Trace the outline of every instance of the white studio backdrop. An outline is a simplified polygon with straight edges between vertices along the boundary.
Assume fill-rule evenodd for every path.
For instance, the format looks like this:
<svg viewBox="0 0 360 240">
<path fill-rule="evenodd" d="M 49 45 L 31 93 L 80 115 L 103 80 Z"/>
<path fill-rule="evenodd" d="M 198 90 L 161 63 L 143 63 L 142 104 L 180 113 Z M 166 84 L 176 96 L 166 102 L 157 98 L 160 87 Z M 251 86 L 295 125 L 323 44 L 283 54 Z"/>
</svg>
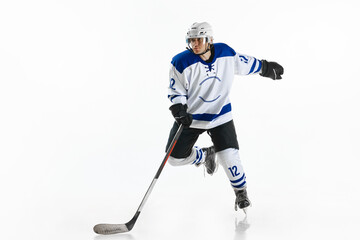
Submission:
<svg viewBox="0 0 360 240">
<path fill-rule="evenodd" d="M 0 1 L 0 167 L 0 225 L 4 239 L 188 239 L 316 239 L 323 237 L 330 239 L 355 239 L 359 234 L 357 230 L 360 198 L 358 182 L 360 131 L 358 58 L 360 38 L 358 32 L 359 6 L 356 0 L 332 1 L 264 1 L 213 1 L 147 1 L 143 0 L 121 1 Z M 241 221 L 234 230 L 234 220 L 243 218 L 242 214 L 233 212 L 234 195 L 221 168 L 215 176 L 203 178 L 202 169 L 187 167 L 177 168 L 166 166 L 137 224 L 130 234 L 108 237 L 96 236 L 92 231 L 92 225 L 102 222 L 125 223 L 134 214 L 164 155 L 165 145 L 172 122 L 167 95 L 169 65 L 172 57 L 185 49 L 185 35 L 188 27 L 195 21 L 207 21 L 213 26 L 216 42 L 225 42 L 241 53 L 281 63 L 285 70 L 282 81 L 275 81 L 257 76 L 235 77 L 231 96 L 241 155 L 248 178 L 249 192 L 253 205 L 247 222 Z M 205 134 L 197 143 L 201 146 L 212 144 Z"/>
</svg>

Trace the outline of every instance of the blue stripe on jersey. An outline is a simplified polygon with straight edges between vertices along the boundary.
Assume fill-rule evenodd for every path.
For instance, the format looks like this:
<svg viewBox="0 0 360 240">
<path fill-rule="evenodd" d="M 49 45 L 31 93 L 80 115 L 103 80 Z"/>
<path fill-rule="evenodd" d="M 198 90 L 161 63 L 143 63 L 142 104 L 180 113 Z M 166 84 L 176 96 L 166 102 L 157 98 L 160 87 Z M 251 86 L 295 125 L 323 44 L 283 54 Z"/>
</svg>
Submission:
<svg viewBox="0 0 360 240">
<path fill-rule="evenodd" d="M 256 73 L 260 71 L 262 67 L 262 61 L 258 60 L 259 64 L 259 65 L 256 71 L 254 72 Z"/>
<path fill-rule="evenodd" d="M 254 59 L 254 61 L 250 70 L 248 74 L 256 73 L 260 71 L 262 64 L 262 62 L 256 59 Z M 255 67 L 257 63 L 259 64 L 258 68 L 254 71 Z"/>
<path fill-rule="evenodd" d="M 254 71 L 257 61 L 255 58 L 254 61 L 250 70 L 248 74 L 254 73 L 252 72 Z"/>
<path fill-rule="evenodd" d="M 230 103 L 226 105 L 224 105 L 219 114 L 206 114 L 208 113 L 200 114 L 193 114 L 192 116 L 194 120 L 203 121 L 209 121 L 209 122 L 215 119 L 220 116 L 225 114 L 231 111 L 231 105 Z"/>
<path fill-rule="evenodd" d="M 173 57 L 171 64 L 176 68 L 178 72 L 182 73 L 189 66 L 198 62 L 202 62 L 204 64 L 209 64 L 205 62 L 199 57 L 199 56 L 193 53 L 188 50 L 186 50 L 182 52 Z M 232 48 L 227 45 L 223 43 L 215 43 L 214 46 L 214 54 L 215 52 L 214 58 L 212 62 L 213 63 L 215 62 L 217 58 L 223 57 L 234 56 L 236 53 Z"/>
</svg>

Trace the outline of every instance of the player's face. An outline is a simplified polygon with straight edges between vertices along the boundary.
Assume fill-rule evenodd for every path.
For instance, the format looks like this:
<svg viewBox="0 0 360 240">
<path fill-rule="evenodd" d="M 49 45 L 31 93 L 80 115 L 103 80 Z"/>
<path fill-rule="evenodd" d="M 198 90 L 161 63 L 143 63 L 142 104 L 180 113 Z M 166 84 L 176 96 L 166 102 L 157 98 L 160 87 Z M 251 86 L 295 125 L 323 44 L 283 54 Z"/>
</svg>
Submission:
<svg viewBox="0 0 360 240">
<path fill-rule="evenodd" d="M 195 54 L 198 54 L 204 52 L 206 49 L 207 44 L 205 40 L 205 38 L 193 38 L 189 39 L 189 40 L 191 47 Z"/>
</svg>

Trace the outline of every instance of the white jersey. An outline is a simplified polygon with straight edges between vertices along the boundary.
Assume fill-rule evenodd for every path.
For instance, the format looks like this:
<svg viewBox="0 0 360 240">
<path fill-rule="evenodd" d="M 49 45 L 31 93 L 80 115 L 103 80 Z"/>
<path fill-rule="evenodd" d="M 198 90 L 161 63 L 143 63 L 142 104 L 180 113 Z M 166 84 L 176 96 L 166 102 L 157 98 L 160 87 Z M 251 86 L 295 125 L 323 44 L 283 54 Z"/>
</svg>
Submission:
<svg viewBox="0 0 360 240">
<path fill-rule="evenodd" d="M 168 90 L 168 97 L 173 104 L 187 104 L 189 113 L 193 115 L 193 121 L 190 127 L 204 129 L 210 129 L 218 126 L 232 120 L 231 105 L 229 95 L 233 80 L 234 75 L 246 75 L 259 73 L 262 65 L 261 61 L 253 57 L 237 53 L 230 47 L 223 43 L 214 43 L 214 57 L 211 63 L 204 62 L 199 56 L 187 50 L 177 55 L 172 59 L 170 71 L 170 84 Z"/>
</svg>

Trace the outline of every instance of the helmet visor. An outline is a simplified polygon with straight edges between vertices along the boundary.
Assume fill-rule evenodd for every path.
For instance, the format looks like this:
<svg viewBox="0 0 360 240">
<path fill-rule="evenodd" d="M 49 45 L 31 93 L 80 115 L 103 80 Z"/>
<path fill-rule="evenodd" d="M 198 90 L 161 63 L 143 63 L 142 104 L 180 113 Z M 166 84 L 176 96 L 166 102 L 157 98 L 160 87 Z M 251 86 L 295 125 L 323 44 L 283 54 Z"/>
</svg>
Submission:
<svg viewBox="0 0 360 240">
<path fill-rule="evenodd" d="M 207 41 L 208 43 L 208 38 L 205 36 L 201 37 L 197 37 L 189 38 L 186 39 L 187 46 L 188 45 L 192 47 L 195 45 L 202 45 L 206 43 Z"/>
</svg>

